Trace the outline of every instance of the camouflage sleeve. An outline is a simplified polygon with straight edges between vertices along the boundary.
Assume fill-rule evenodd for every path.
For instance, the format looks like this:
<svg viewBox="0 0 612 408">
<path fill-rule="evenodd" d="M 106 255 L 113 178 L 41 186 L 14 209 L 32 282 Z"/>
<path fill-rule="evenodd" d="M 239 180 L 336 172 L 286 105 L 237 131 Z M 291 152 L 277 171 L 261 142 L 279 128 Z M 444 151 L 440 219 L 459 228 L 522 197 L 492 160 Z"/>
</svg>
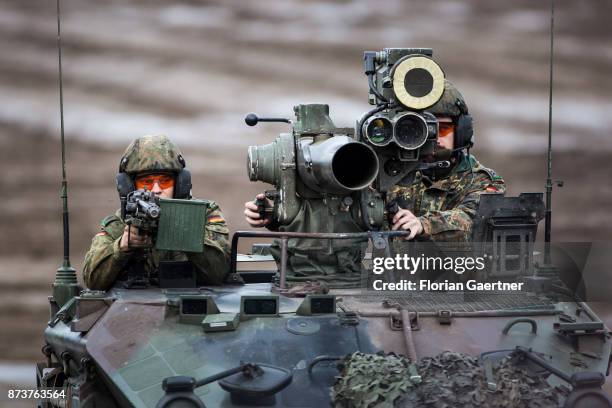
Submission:
<svg viewBox="0 0 612 408">
<path fill-rule="evenodd" d="M 200 280 L 204 283 L 209 284 L 221 284 L 229 271 L 230 257 L 229 229 L 218 205 L 211 201 L 207 210 L 207 216 L 204 237 L 204 251 L 201 253 L 187 253 L 188 258 L 197 268 Z"/>
<path fill-rule="evenodd" d="M 124 224 L 117 216 L 110 216 L 102 220 L 100 228 L 102 230 L 94 236 L 90 249 L 85 256 L 83 269 L 84 281 L 86 285 L 89 289 L 102 290 L 108 290 L 114 283 L 119 273 L 130 258 L 130 253 L 120 251 L 119 246 L 120 239 L 123 234 Z"/>
<path fill-rule="evenodd" d="M 453 209 L 442 211 L 432 211 L 427 213 L 419 218 L 422 224 L 424 230 L 421 238 L 433 241 L 443 242 L 446 241 L 469 241 L 471 238 L 473 220 L 477 212 L 481 194 L 488 193 L 505 192 L 506 187 L 503 179 L 499 176 L 490 174 L 483 171 L 474 174 L 474 180 L 470 182 L 468 187 L 462 192 L 460 202 Z M 465 177 L 472 177 L 469 174 Z"/>
</svg>

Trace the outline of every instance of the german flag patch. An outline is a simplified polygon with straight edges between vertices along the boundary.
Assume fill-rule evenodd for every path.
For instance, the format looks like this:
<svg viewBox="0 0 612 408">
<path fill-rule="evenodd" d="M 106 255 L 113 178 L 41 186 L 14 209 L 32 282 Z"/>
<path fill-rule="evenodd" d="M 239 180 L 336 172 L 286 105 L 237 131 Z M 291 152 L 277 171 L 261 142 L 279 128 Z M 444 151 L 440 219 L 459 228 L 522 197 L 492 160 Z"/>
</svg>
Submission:
<svg viewBox="0 0 612 408">
<path fill-rule="evenodd" d="M 499 191 L 497 187 L 491 185 L 487 187 L 485 191 L 488 192 L 497 192 Z"/>
<path fill-rule="evenodd" d="M 208 223 L 211 224 L 217 223 L 221 223 L 225 222 L 224 218 L 222 216 L 218 215 L 214 215 L 208 218 Z"/>
</svg>

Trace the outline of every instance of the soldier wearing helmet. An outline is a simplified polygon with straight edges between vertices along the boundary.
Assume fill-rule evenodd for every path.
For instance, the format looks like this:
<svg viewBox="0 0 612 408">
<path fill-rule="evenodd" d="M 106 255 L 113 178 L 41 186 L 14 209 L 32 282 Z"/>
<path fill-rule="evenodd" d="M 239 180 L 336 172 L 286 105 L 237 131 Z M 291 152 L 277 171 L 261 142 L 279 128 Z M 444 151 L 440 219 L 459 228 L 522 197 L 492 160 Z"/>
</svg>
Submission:
<svg viewBox="0 0 612 408">
<path fill-rule="evenodd" d="M 389 202 L 395 200 L 399 203 L 410 203 L 404 208 L 400 208 L 391 221 L 391 230 L 411 230 L 407 239 L 418 237 L 423 240 L 442 241 L 468 241 L 471 237 L 473 218 L 477 211 L 481 193 L 505 192 L 504 180 L 492 170 L 482 166 L 469 151 L 473 144 L 473 135 L 472 118 L 469 114 L 464 98 L 451 82 L 445 80 L 445 88 L 441 99 L 433 106 L 427 110 L 437 117 L 439 125 L 437 144 L 434 155 L 426 160 L 433 161 L 449 160 L 451 164 L 448 168 L 418 171 L 411 183 L 396 185 L 387 196 Z"/>
<path fill-rule="evenodd" d="M 163 198 L 191 199 L 191 177 L 179 148 L 168 137 L 161 135 L 154 136 L 148 135 L 134 140 L 126 149 L 120 162 L 117 185 L 121 195 L 126 194 L 122 189 L 136 190 L 145 189 Z M 106 217 L 100 222 L 100 231 L 94 237 L 90 248 L 85 257 L 83 272 L 86 286 L 91 289 L 106 290 L 113 286 L 116 280 L 124 278 L 134 257 L 134 246 L 147 246 L 152 237 L 140 233 L 136 227 L 126 225 L 121 217 L 121 211 L 117 213 Z M 229 257 L 228 228 L 218 205 L 212 201 L 208 201 L 205 230 L 203 240 L 205 248 L 201 253 L 156 250 L 152 248 L 145 248 L 146 252 L 144 270 L 150 279 L 155 279 L 160 261 L 190 261 L 194 266 L 197 284 L 220 284 L 229 270 Z"/>
</svg>

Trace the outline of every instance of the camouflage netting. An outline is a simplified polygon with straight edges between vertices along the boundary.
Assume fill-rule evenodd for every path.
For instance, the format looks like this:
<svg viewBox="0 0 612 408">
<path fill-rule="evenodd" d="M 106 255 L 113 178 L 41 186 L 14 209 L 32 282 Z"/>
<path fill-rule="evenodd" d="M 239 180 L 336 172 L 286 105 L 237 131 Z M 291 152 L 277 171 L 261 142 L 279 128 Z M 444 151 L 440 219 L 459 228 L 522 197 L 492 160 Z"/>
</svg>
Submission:
<svg viewBox="0 0 612 408">
<path fill-rule="evenodd" d="M 510 357 L 504 358 L 494 371 L 494 376 L 497 383 L 497 391 L 493 392 L 487 390 L 484 370 L 479 364 L 477 358 L 459 353 L 445 352 L 437 356 L 424 358 L 418 362 L 417 370 L 422 379 L 420 384 L 413 384 L 410 380 L 410 361 L 404 356 L 355 353 L 346 357 L 340 367 L 341 373 L 332 390 L 332 399 L 336 408 L 345 407 L 367 408 L 376 407 L 399 407 L 406 408 L 421 407 L 444 408 L 489 407 L 525 408 L 546 407 L 558 407 L 560 390 L 553 388 L 540 376 L 517 367 L 512 362 Z"/>
</svg>

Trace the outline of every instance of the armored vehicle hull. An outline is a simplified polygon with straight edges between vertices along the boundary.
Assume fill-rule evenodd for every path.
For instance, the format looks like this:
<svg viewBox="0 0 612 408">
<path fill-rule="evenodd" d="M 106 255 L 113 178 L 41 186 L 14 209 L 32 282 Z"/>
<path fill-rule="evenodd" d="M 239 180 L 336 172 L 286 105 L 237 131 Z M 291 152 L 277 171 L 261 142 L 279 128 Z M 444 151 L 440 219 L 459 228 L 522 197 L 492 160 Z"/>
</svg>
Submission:
<svg viewBox="0 0 612 408">
<path fill-rule="evenodd" d="M 284 388 L 262 395 L 249 394 L 248 390 L 228 392 L 223 380 L 192 388 L 193 393 L 208 407 L 259 406 L 302 407 L 329 406 L 333 397 L 331 390 L 338 372 L 337 361 L 354 352 L 370 354 L 381 352 L 420 358 L 437 355 L 448 350 L 486 359 L 494 351 L 503 350 L 502 355 L 518 348 L 543 360 L 567 378 L 582 372 L 606 374 L 612 349 L 609 331 L 585 303 L 555 299 L 533 293 L 465 292 L 427 292 L 398 295 L 390 292 L 367 292 L 360 289 L 331 289 L 327 295 L 312 294 L 305 297 L 289 297 L 275 289 L 272 283 L 262 282 L 187 289 L 168 288 L 124 289 L 118 286 L 105 293 L 83 293 L 68 307 L 62 308 L 44 332 L 49 362 L 39 364 L 39 386 L 60 386 L 66 389 L 74 407 L 103 406 L 155 407 L 165 395 L 164 381 L 177 376 L 208 378 L 245 363 L 263 364 L 286 370 L 292 381 Z M 551 386 L 568 384 L 545 368 L 545 376 Z M 207 316 L 222 317 L 206 325 Z M 53 367 L 58 367 L 53 375 L 48 374 Z"/>
</svg>

